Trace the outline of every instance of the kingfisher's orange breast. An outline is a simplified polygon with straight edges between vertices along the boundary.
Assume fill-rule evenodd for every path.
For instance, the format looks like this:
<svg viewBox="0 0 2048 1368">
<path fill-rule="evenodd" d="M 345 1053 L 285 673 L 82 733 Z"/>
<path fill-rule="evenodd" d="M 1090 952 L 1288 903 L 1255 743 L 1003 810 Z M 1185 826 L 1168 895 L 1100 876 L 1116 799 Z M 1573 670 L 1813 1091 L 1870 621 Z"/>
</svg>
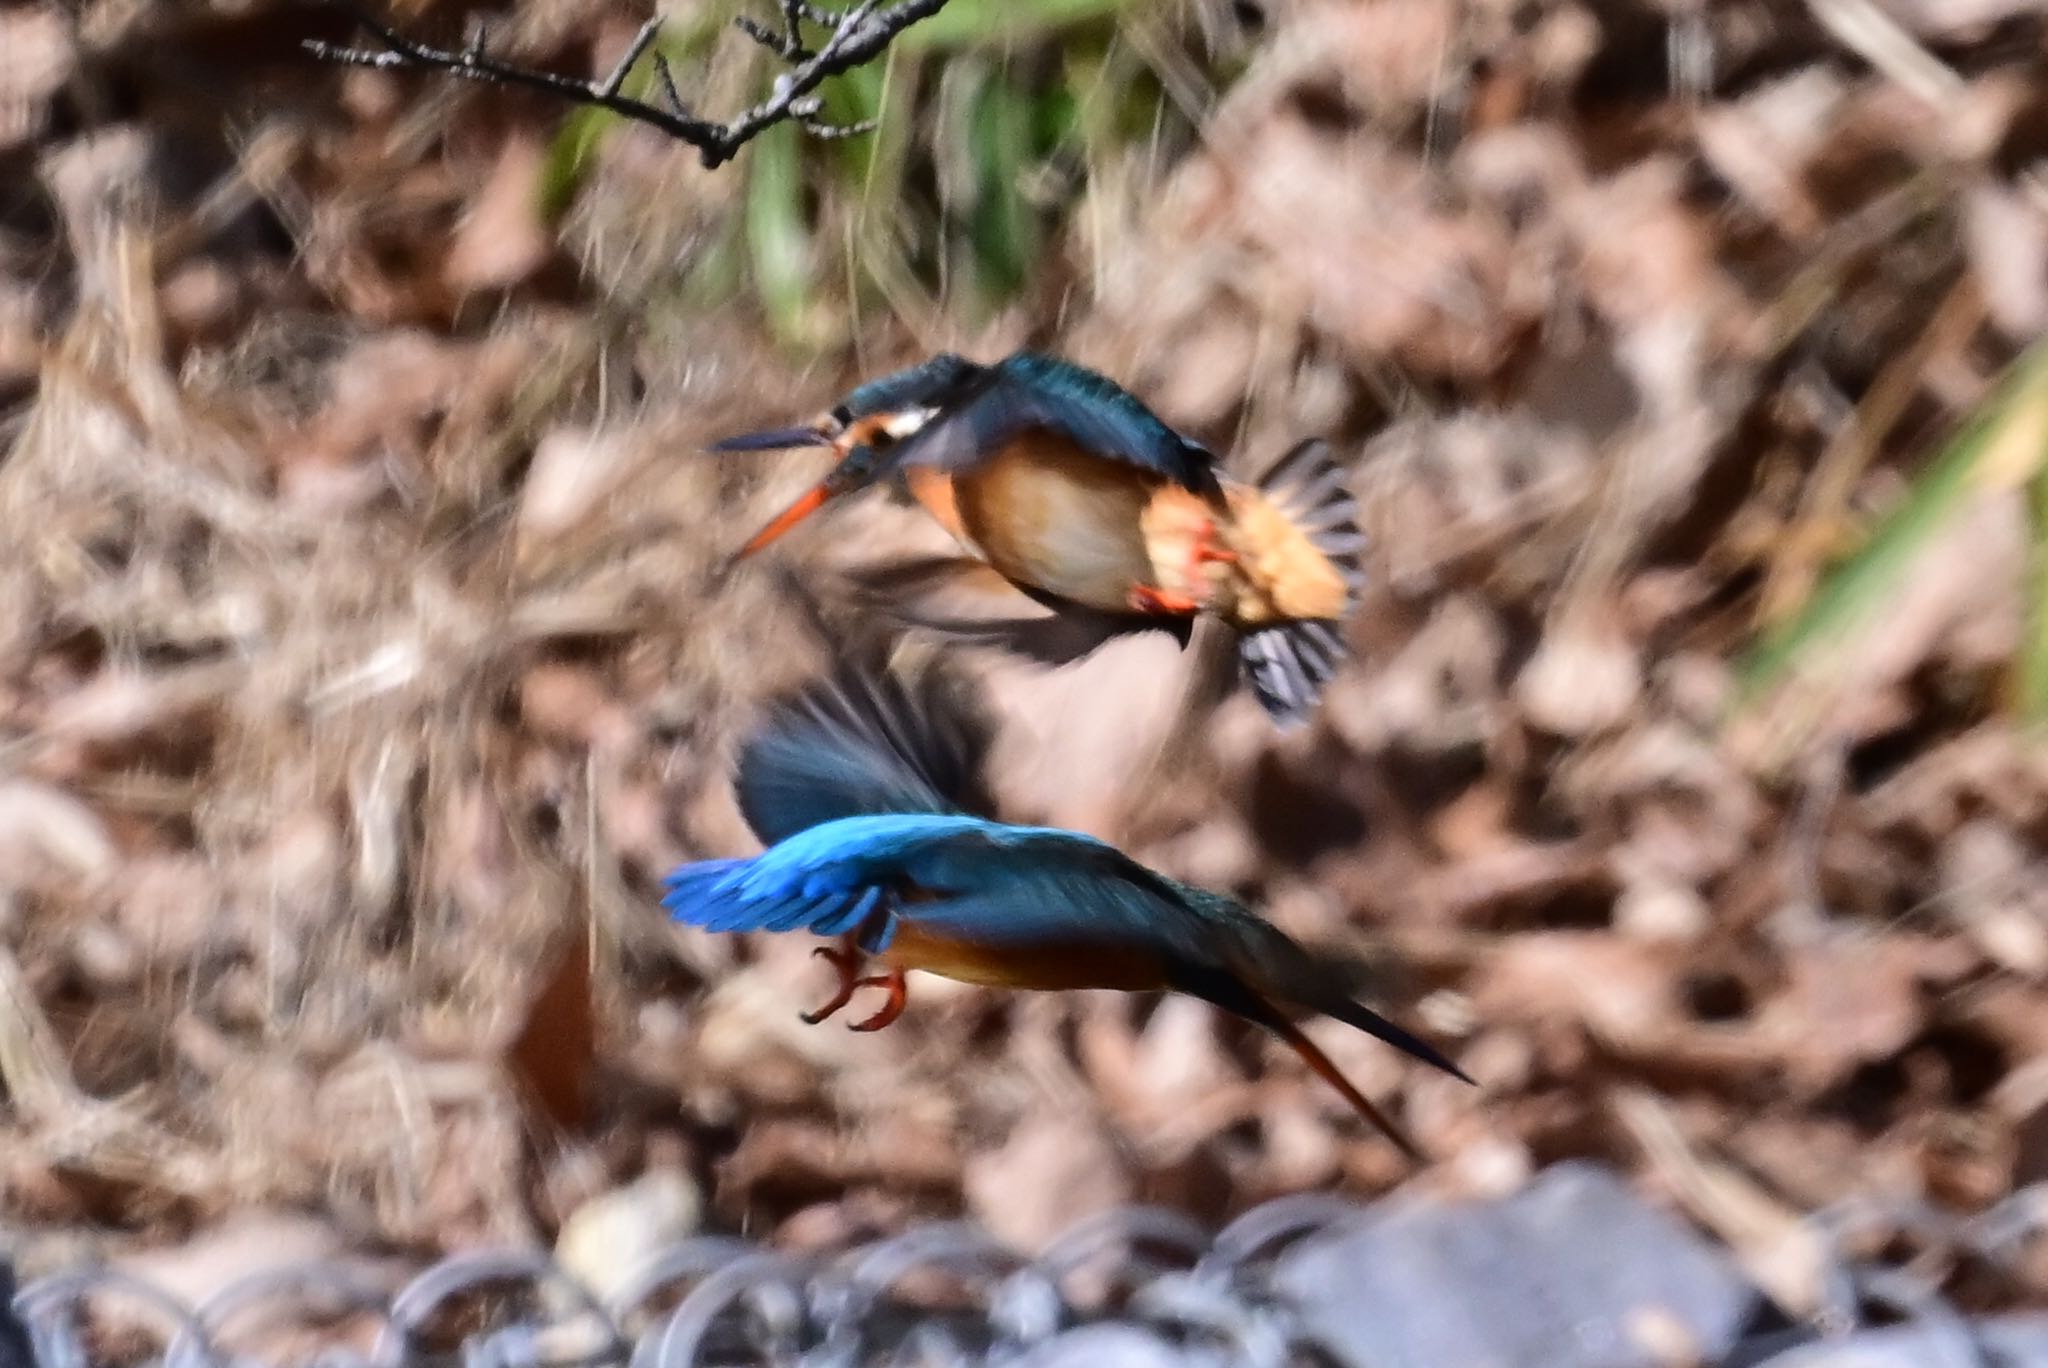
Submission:
<svg viewBox="0 0 2048 1368">
<path fill-rule="evenodd" d="M 1057 990 L 1099 988 L 1141 991 L 1166 987 L 1163 966 L 1157 956 L 1137 948 L 1110 943 L 1045 942 L 1022 946 L 993 946 L 933 934 L 917 925 L 914 919 L 903 918 L 889 946 L 879 957 L 894 967 L 921 970 L 967 983 L 1016 989 Z"/>
<path fill-rule="evenodd" d="M 1041 432 L 1020 438 L 970 472 L 955 476 L 952 485 L 962 528 L 984 558 L 1006 577 L 1083 605 L 1111 611 L 1127 611 L 1133 586 L 1151 583 L 1152 567 L 1141 524 L 1145 506 L 1164 479 L 1138 468 L 1082 452 L 1063 439 Z"/>
</svg>

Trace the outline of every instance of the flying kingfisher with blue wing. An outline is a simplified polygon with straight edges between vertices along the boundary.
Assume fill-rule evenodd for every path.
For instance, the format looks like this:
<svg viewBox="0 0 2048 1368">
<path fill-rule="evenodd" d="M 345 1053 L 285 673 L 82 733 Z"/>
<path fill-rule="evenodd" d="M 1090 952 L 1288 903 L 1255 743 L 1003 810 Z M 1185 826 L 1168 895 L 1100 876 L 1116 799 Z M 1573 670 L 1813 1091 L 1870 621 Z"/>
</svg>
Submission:
<svg viewBox="0 0 2048 1368">
<path fill-rule="evenodd" d="M 734 783 L 742 814 L 767 849 L 758 856 L 687 864 L 666 877 L 663 904 L 677 921 L 716 932 L 807 932 L 840 940 L 817 950 L 839 969 L 838 991 L 806 1020 L 814 1024 L 844 1008 L 863 986 L 885 991 L 883 1007 L 852 1029 L 871 1032 L 892 1023 L 907 1005 L 906 970 L 915 969 L 966 982 L 1010 989 L 1172 991 L 1195 996 L 1273 1032 L 1412 1158 L 1417 1149 L 1293 1021 L 1290 1008 L 1332 1016 L 1466 1082 L 1472 1081 L 1436 1047 L 1356 1001 L 1341 970 L 1314 955 L 1237 900 L 1167 878 L 1097 838 L 1063 829 L 1012 825 L 983 816 L 994 808 L 981 776 L 989 732 L 949 680 L 929 669 L 911 683 L 886 670 L 848 670 L 780 703 L 741 750 Z M 871 958 L 882 972 L 861 972 Z"/>
<path fill-rule="evenodd" d="M 1346 653 L 1340 629 L 1363 579 L 1356 505 L 1322 440 L 1301 442 L 1255 484 L 1225 477 L 1209 449 L 1175 431 L 1129 392 L 1099 374 L 1058 358 L 1022 351 L 994 364 L 980 364 L 949 353 L 859 387 L 810 424 L 738 435 L 713 444 L 720 452 L 829 447 L 839 460 L 824 478 L 743 544 L 734 559 L 756 552 L 836 498 L 880 483 L 902 487 L 979 560 L 1040 604 L 1106 620 L 1114 631 L 1164 629 L 1186 641 L 1198 614 L 1220 620 L 1236 632 L 1243 678 L 1269 714 L 1286 724 L 1304 719 Z"/>
</svg>

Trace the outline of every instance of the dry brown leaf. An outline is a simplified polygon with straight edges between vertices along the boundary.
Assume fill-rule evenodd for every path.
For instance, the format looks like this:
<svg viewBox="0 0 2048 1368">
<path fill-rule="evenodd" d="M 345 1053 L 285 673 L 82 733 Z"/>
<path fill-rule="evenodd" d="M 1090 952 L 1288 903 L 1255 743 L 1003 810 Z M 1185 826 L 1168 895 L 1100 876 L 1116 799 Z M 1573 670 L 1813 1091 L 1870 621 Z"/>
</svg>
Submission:
<svg viewBox="0 0 2048 1368">
<path fill-rule="evenodd" d="M 507 139 L 450 244 L 443 269 L 447 284 L 457 292 L 506 288 L 526 278 L 544 263 L 554 243 L 540 217 L 540 188 L 546 148 L 538 137 L 517 134 Z"/>
<path fill-rule="evenodd" d="M 1639 1043 L 1664 1037 L 1676 1022 L 1676 957 L 1664 951 L 1598 933 L 1528 933 L 1503 943 L 1492 954 L 1472 995 L 1481 1018 L 1488 1021 L 1562 1019 L 1583 1023 L 1592 1033 L 1612 1041 Z"/>
<path fill-rule="evenodd" d="M 532 999 L 520 1028 L 508 1047 L 507 1063 L 552 1125 L 573 1134 L 585 1131 L 594 1111 L 598 1052 L 589 937 L 574 926 Z"/>
</svg>

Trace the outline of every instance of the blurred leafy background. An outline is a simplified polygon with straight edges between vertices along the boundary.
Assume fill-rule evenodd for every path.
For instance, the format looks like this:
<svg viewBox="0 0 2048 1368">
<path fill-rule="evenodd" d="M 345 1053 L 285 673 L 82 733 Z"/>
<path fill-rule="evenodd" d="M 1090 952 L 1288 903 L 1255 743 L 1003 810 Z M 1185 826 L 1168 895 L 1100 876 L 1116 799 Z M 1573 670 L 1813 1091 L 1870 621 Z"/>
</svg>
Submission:
<svg viewBox="0 0 2048 1368">
<path fill-rule="evenodd" d="M 1722 1238 L 1789 1309 L 1815 1305 L 1817 1270 L 1784 1253 L 1801 1212 L 1869 1190 L 1975 1209 L 2048 1175 L 2048 765 L 2043 764 L 2043 333 L 2048 317 L 2044 35 L 2037 5 L 1873 1 L 959 0 L 827 92 L 832 119 L 877 118 L 875 135 L 822 141 L 783 127 L 714 172 L 652 132 L 515 91 L 310 64 L 301 41 L 350 37 L 344 14 L 268 0 L 0 7 L 0 862 L 0 1211 L 31 1267 L 193 1240 L 223 1278 L 251 1246 L 208 1242 L 235 1220 L 323 1251 L 553 1238 L 621 1192 L 667 1237 L 710 1224 L 808 1245 L 958 1210 L 1025 1246 L 1118 1199 L 1164 1200 L 1210 1219 L 1300 1188 L 1502 1193 L 1566 1154 L 1606 1158 Z M 753 575 L 713 575 L 738 533 L 817 474 L 805 457 L 710 460 L 712 437 L 812 413 L 855 381 L 947 346 L 986 358 L 1029 344 L 1105 369 L 1249 471 L 1313 430 L 1345 452 L 1374 532 L 1373 584 L 1349 630 L 1354 657 L 1304 735 L 1278 736 L 1241 699 L 1185 724 L 1177 653 L 1141 640 L 1058 673 L 964 652 L 1006 718 L 997 776 L 1010 815 L 1103 831 L 1174 873 L 1253 897 L 1292 932 L 1371 959 L 1390 998 L 1446 1039 L 1485 1086 L 1476 1096 L 1339 1036 L 1323 1043 L 1439 1157 L 1413 1174 L 1266 1044 L 1188 1003 L 1022 998 L 921 983 L 905 1023 L 871 1040 L 795 1024 L 818 984 L 804 946 L 707 938 L 660 921 L 654 881 L 679 859 L 746 850 L 724 769 L 759 700 L 819 664 L 798 577 L 831 618 L 846 566 L 944 548 L 916 514 L 872 500 L 822 523 Z M 675 5 L 661 41 L 687 99 L 721 113 L 759 99 L 775 68 L 722 2 Z M 558 71 L 603 72 L 645 16 L 629 6 L 522 1 L 496 18 L 492 50 Z M 394 6 L 408 31 L 458 42 L 460 6 Z M 2048 1288 L 2035 1267 L 1993 1301 Z"/>
<path fill-rule="evenodd" d="M 973 326 L 1013 303 L 1056 262 L 1049 248 L 1068 225 L 1096 168 L 1143 156 L 1154 172 L 1184 149 L 1231 63 L 1191 47 L 1189 16 L 1172 5 L 1135 5 L 1126 0 L 1043 0 L 1017 5 L 960 0 L 903 35 L 883 58 L 831 82 L 824 117 L 836 124 L 876 123 L 875 134 L 839 141 L 810 139 L 795 127 L 773 131 L 733 173 L 745 209 L 716 232 L 667 284 L 698 307 L 746 297 L 790 348 L 818 350 L 844 339 L 862 309 L 894 310 L 908 321 L 932 320 L 948 309 Z M 599 109 L 571 114 L 550 145 L 540 189 L 542 212 L 552 220 L 566 211 L 620 116 Z M 704 6 L 667 28 L 657 47 L 675 69 L 699 68 L 728 33 L 727 14 Z M 654 87 L 653 62 L 638 67 L 627 91 L 644 96 Z M 823 30 L 805 25 L 814 43 Z"/>
</svg>

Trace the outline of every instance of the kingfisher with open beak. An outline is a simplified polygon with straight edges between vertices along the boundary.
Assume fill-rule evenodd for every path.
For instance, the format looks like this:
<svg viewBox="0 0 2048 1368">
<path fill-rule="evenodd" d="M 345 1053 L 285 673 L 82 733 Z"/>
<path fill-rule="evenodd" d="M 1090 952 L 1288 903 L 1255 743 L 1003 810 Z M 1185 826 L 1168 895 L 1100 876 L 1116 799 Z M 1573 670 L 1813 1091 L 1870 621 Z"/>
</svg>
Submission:
<svg viewBox="0 0 2048 1368">
<path fill-rule="evenodd" d="M 989 730 L 936 670 L 928 669 L 914 684 L 883 671 L 848 672 L 782 702 L 741 750 L 734 782 L 741 811 L 767 849 L 757 857 L 689 863 L 666 877 L 663 903 L 677 921 L 717 932 L 806 931 L 841 941 L 818 949 L 840 972 L 837 992 L 806 1020 L 816 1024 L 845 1006 L 862 986 L 886 992 L 883 1008 L 852 1029 L 880 1030 L 904 1011 L 911 968 L 985 986 L 1047 990 L 1094 988 L 1188 993 L 1274 1032 L 1367 1119 L 1413 1156 L 1416 1148 L 1292 1021 L 1289 1007 L 1334 1017 L 1462 1080 L 1472 1081 L 1437 1048 L 1356 1001 L 1344 975 L 1234 899 L 1169 879 L 1097 838 L 1067 830 L 1009 825 L 982 815 L 993 808 L 981 778 Z M 860 972 L 871 956 L 883 972 Z"/>
<path fill-rule="evenodd" d="M 1164 627 L 1186 641 L 1197 615 L 1212 616 L 1235 629 L 1244 678 L 1267 711 L 1284 723 L 1304 719 L 1345 653 L 1339 628 L 1362 580 L 1356 506 L 1323 441 L 1303 441 L 1254 484 L 1220 475 L 1211 451 L 1173 430 L 1135 397 L 1101 375 L 1051 356 L 1022 352 L 986 366 L 949 353 L 857 388 L 810 425 L 738 435 L 713 444 L 718 452 L 829 447 L 839 460 L 825 478 L 745 542 L 734 559 L 758 551 L 835 498 L 881 482 L 900 485 L 976 557 L 1037 602 L 1107 616 L 1126 630 Z"/>
</svg>

